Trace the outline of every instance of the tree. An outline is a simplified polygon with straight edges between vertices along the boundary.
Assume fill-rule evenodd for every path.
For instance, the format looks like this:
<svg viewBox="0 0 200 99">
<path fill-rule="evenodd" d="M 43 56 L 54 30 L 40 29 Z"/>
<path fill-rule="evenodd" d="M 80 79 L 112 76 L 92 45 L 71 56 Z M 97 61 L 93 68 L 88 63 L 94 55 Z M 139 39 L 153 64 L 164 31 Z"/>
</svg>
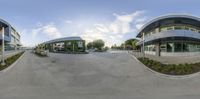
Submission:
<svg viewBox="0 0 200 99">
<path fill-rule="evenodd" d="M 111 46 L 111 49 L 117 49 L 117 45 L 115 44 Z"/>
<path fill-rule="evenodd" d="M 126 49 L 130 49 L 129 50 L 133 49 L 137 49 L 136 42 L 138 41 L 135 39 L 128 39 L 130 40 L 126 40 L 125 43 Z"/>
<path fill-rule="evenodd" d="M 109 47 L 107 46 L 105 47 L 104 48 L 105 51 L 109 50 Z"/>
<path fill-rule="evenodd" d="M 135 40 L 133 41 L 132 42 L 132 47 L 133 49 L 137 49 L 139 47 L 136 45 L 137 41 Z"/>
<path fill-rule="evenodd" d="M 134 39 L 129 39 L 125 41 L 125 45 L 132 45 L 132 42 L 136 40 Z"/>
<path fill-rule="evenodd" d="M 119 46 L 122 48 L 119 49 L 124 50 L 125 50 L 125 43 L 123 43 Z"/>
<path fill-rule="evenodd" d="M 99 39 L 98 40 L 94 40 L 93 43 L 93 47 L 99 50 L 102 50 L 103 46 L 104 48 L 105 42 L 103 40 Z"/>
<path fill-rule="evenodd" d="M 92 49 L 93 44 L 92 43 L 94 42 L 89 42 L 87 45 L 87 49 Z"/>
</svg>

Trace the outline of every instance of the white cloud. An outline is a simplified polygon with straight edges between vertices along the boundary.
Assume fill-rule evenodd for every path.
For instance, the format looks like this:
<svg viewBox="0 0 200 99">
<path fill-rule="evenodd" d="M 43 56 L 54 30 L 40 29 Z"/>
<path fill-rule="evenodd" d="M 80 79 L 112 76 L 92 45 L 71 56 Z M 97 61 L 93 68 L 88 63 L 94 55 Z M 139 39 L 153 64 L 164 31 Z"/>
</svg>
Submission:
<svg viewBox="0 0 200 99">
<path fill-rule="evenodd" d="M 66 19 L 65 23 L 69 24 L 73 22 L 71 20 L 67 20 Z"/>
<path fill-rule="evenodd" d="M 125 14 L 121 15 L 114 13 L 115 19 L 113 21 L 106 24 L 94 24 L 94 26 L 90 28 L 85 30 L 83 34 L 81 35 L 85 40 L 90 41 L 91 41 L 95 39 L 103 39 L 106 43 L 106 45 L 110 46 L 116 43 L 117 44 L 121 43 L 123 39 L 124 35 L 128 34 L 129 33 L 136 33 L 137 30 L 143 25 L 147 18 L 142 16 L 144 13 L 144 11 L 136 11 L 136 12 L 129 14 Z"/>
<path fill-rule="evenodd" d="M 36 25 L 36 28 L 32 29 L 25 29 L 21 31 L 21 42 L 23 46 L 32 47 L 47 40 L 58 38 L 62 37 L 62 35 L 58 28 L 52 23 L 51 23 L 44 25 L 42 23 L 38 22 Z"/>
<path fill-rule="evenodd" d="M 43 33 L 49 37 L 50 38 L 57 38 L 61 37 L 61 33 L 59 31 L 54 25 L 50 24 L 49 25 L 43 26 L 42 29 L 42 33 Z"/>
<path fill-rule="evenodd" d="M 75 33 L 77 32 L 73 33 L 69 36 L 78 36 L 79 34 L 80 33 Z"/>
<path fill-rule="evenodd" d="M 135 25 L 137 30 L 139 30 L 144 24 L 145 23 L 140 23 Z"/>
<path fill-rule="evenodd" d="M 43 34 L 47 36 L 47 37 L 52 39 L 61 37 L 61 33 L 60 32 L 57 28 L 53 23 L 52 23 L 45 25 L 41 25 L 38 27 L 32 30 L 32 35 L 34 39 L 39 33 L 40 35 Z"/>
<path fill-rule="evenodd" d="M 33 46 L 36 44 L 43 42 L 47 40 L 58 38 L 64 36 L 80 36 L 87 41 L 91 41 L 97 39 L 103 39 L 106 43 L 107 46 L 110 46 L 114 44 L 119 44 L 125 39 L 129 38 L 133 38 L 139 28 L 141 28 L 147 19 L 147 17 L 143 16 L 145 12 L 143 11 L 138 11 L 128 14 L 118 14 L 114 13 L 113 16 L 114 16 L 114 20 L 110 21 L 98 22 L 94 22 L 89 20 L 85 20 L 75 21 L 67 20 L 63 21 L 65 24 L 58 28 L 56 26 L 54 23 L 49 23 L 47 24 L 39 22 L 37 23 L 35 28 L 33 29 L 28 29 L 24 32 L 22 41 L 23 45 L 29 46 Z M 59 31 L 65 32 L 69 32 L 67 34 L 63 34 Z M 66 31 L 66 27 L 68 27 L 67 29 Z M 31 33 L 31 37 L 30 35 L 29 33 Z M 129 36 L 131 37 L 127 37 L 127 35 Z"/>
</svg>

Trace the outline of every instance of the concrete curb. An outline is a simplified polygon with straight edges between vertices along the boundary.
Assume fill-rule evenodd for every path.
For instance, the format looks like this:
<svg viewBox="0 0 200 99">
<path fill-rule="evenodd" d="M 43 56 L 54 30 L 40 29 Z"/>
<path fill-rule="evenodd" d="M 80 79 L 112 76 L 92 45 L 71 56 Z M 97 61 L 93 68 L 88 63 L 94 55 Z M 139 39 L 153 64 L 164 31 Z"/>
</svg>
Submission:
<svg viewBox="0 0 200 99">
<path fill-rule="evenodd" d="M 186 75 L 176 75 L 178 76 L 174 75 L 169 75 L 161 73 L 158 72 L 153 70 L 146 66 L 142 63 L 132 54 L 128 52 L 129 55 L 136 60 L 136 61 L 142 65 L 143 65 L 143 67 L 151 72 L 156 75 L 160 77 L 163 77 L 173 79 L 185 79 L 194 77 L 199 76 L 200 76 L 200 72 L 195 73 Z"/>
<path fill-rule="evenodd" d="M 0 71 L 0 73 L 4 73 L 11 69 L 12 68 L 21 60 L 24 55 L 25 55 L 26 51 L 15 61 L 15 62 L 6 68 L 4 70 Z"/>
</svg>

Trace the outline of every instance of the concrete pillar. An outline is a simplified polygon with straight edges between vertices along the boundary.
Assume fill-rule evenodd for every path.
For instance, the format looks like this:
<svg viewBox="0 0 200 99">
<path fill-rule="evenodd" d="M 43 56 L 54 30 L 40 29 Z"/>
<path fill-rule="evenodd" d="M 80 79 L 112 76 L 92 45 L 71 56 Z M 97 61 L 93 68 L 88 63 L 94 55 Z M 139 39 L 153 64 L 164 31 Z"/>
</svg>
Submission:
<svg viewBox="0 0 200 99">
<path fill-rule="evenodd" d="M 67 44 L 65 40 L 64 43 L 64 51 L 67 52 Z"/>
<path fill-rule="evenodd" d="M 75 44 L 73 42 L 73 52 L 75 52 Z"/>
<path fill-rule="evenodd" d="M 172 52 L 176 51 L 175 50 L 175 46 L 173 42 Z"/>
<path fill-rule="evenodd" d="M 143 48 L 142 52 L 143 50 L 143 58 L 145 58 L 145 35 L 143 31 L 143 43 L 142 46 L 143 44 L 142 50 Z"/>
<path fill-rule="evenodd" d="M 160 32 L 159 28 L 156 28 L 155 31 L 156 33 Z"/>
<path fill-rule="evenodd" d="M 1 56 L 2 60 L 1 65 L 5 65 L 4 59 L 5 61 L 4 56 L 5 52 L 4 54 L 5 48 L 4 50 L 5 46 L 4 37 L 5 30 L 4 32 L 4 27 L 2 27 L 2 58 Z"/>
<path fill-rule="evenodd" d="M 156 43 L 155 46 L 156 52 L 156 56 L 160 56 L 160 43 Z"/>
</svg>

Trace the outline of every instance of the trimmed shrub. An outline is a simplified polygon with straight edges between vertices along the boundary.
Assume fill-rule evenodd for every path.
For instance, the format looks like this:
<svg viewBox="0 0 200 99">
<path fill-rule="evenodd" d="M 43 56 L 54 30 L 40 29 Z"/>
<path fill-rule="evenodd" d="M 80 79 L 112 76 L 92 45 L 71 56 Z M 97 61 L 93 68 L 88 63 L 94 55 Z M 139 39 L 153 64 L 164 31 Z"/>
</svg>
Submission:
<svg viewBox="0 0 200 99">
<path fill-rule="evenodd" d="M 5 65 L 1 65 L 0 63 L 0 71 L 8 67 L 14 63 L 24 52 L 21 52 L 13 56 L 9 57 L 5 60 Z"/>
<path fill-rule="evenodd" d="M 199 71 L 200 71 L 200 61 L 199 63 L 195 63 L 189 64 L 188 63 L 182 64 L 163 64 L 160 62 L 152 60 L 148 58 L 138 58 L 138 60 L 142 62 L 145 65 L 151 69 L 152 69 L 158 72 L 171 75 L 185 75 L 195 73 Z"/>
</svg>

